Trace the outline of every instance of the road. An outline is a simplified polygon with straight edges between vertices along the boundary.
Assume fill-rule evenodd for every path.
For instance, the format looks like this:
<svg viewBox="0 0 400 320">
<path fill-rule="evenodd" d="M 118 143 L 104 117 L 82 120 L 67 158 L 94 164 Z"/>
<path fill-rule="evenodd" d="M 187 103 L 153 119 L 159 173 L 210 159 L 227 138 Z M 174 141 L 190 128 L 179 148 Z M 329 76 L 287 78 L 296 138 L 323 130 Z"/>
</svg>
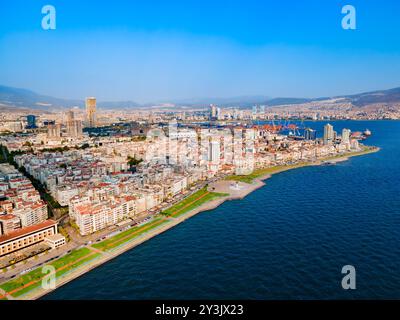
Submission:
<svg viewBox="0 0 400 320">
<path fill-rule="evenodd" d="M 48 251 L 48 252 L 41 255 L 38 255 L 15 265 L 14 269 L 9 270 L 5 273 L 0 273 L 0 282 L 4 282 L 10 279 L 14 276 L 18 275 L 22 272 L 28 269 L 33 269 L 43 264 L 50 259 L 55 259 L 55 258 L 65 254 L 69 251 L 77 247 L 75 243 L 69 242 L 64 246 L 60 248 Z"/>
<path fill-rule="evenodd" d="M 66 226 L 65 229 L 68 233 L 70 237 L 70 241 L 64 246 L 60 248 L 51 250 L 44 254 L 36 256 L 15 265 L 13 269 L 9 270 L 5 273 L 0 273 L 0 282 L 4 282 L 18 275 L 22 272 L 28 269 L 33 269 L 66 254 L 72 250 L 82 246 L 86 246 L 90 247 L 93 243 L 103 240 L 111 234 L 122 231 L 129 226 L 133 226 L 142 222 L 144 219 L 149 218 L 162 211 L 203 188 L 208 184 L 220 179 L 222 177 L 214 177 L 213 179 L 199 183 L 194 190 L 185 194 L 180 194 L 173 198 L 173 202 L 164 205 L 157 211 L 151 214 L 147 211 L 133 218 L 130 223 L 119 227 L 118 226 L 114 226 L 102 230 L 87 236 L 81 236 L 72 226 Z M 59 222 L 63 222 L 63 220 L 68 218 L 68 216 L 64 216 L 58 219 Z"/>
</svg>

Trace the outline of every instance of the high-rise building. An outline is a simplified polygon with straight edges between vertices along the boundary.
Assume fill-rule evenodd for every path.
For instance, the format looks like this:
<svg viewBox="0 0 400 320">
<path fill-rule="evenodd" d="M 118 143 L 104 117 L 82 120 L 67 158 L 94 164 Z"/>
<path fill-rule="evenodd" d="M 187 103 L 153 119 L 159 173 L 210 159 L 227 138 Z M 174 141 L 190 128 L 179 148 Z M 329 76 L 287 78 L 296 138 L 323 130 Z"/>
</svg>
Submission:
<svg viewBox="0 0 400 320">
<path fill-rule="evenodd" d="M 86 99 L 86 115 L 89 128 L 90 127 L 95 127 L 96 125 L 96 98 L 94 97 L 89 97 L 87 98 Z"/>
<path fill-rule="evenodd" d="M 214 140 L 211 140 L 209 146 L 209 155 L 208 157 L 210 162 L 217 164 L 219 164 L 220 158 L 220 144 L 218 141 Z"/>
<path fill-rule="evenodd" d="M 217 118 L 217 107 L 213 104 L 211 104 L 210 107 L 210 120 L 216 120 Z"/>
<path fill-rule="evenodd" d="M 349 129 L 344 128 L 342 131 L 342 138 L 341 142 L 345 144 L 350 144 L 350 138 L 351 130 Z"/>
<path fill-rule="evenodd" d="M 219 121 L 222 117 L 222 115 L 221 108 L 217 107 L 216 114 L 217 121 L 218 119 Z"/>
<path fill-rule="evenodd" d="M 36 123 L 36 116 L 34 115 L 27 115 L 27 124 L 26 128 L 29 129 L 33 129 L 37 128 Z"/>
<path fill-rule="evenodd" d="M 22 209 L 13 211 L 13 214 L 19 217 L 21 221 L 21 225 L 22 227 L 26 227 L 34 225 L 45 221 L 48 217 L 47 205 L 42 201 L 39 202 L 34 204 L 27 208 Z"/>
<path fill-rule="evenodd" d="M 79 120 L 75 120 L 74 113 L 71 109 L 67 114 L 67 121 L 66 125 L 67 131 L 68 136 L 73 137 L 78 137 L 82 136 L 82 122 Z"/>
<path fill-rule="evenodd" d="M 333 126 L 328 123 L 324 126 L 324 130 L 323 143 L 326 145 L 333 143 L 334 139 L 334 133 Z"/>
<path fill-rule="evenodd" d="M 48 126 L 47 137 L 50 138 L 60 138 L 61 136 L 61 124 L 53 124 Z"/>
<path fill-rule="evenodd" d="M 82 121 L 80 120 L 74 120 L 72 121 L 67 123 L 67 132 L 68 136 L 73 137 L 81 137 L 83 134 L 82 125 Z"/>
<path fill-rule="evenodd" d="M 304 136 L 305 140 L 315 140 L 316 138 L 316 130 L 314 130 L 310 128 L 306 128 L 304 132 Z"/>
<path fill-rule="evenodd" d="M 74 112 L 73 110 L 69 110 L 67 113 L 67 123 L 70 122 L 74 121 Z"/>
<path fill-rule="evenodd" d="M 235 108 L 233 111 L 233 119 L 235 119 L 235 120 L 239 118 L 240 114 L 239 110 Z"/>
</svg>

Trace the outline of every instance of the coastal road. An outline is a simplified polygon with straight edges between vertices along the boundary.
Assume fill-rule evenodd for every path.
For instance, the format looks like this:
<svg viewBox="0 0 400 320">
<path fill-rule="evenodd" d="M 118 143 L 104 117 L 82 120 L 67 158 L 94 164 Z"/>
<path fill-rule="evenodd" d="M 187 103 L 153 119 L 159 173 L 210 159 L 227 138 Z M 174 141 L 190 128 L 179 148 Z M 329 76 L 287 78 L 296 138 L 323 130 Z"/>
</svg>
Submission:
<svg viewBox="0 0 400 320">
<path fill-rule="evenodd" d="M 132 222 L 124 226 L 109 228 L 105 229 L 88 236 L 81 236 L 73 227 L 65 227 L 71 239 L 66 245 L 60 248 L 49 251 L 47 254 L 39 255 L 20 263 L 16 264 L 14 268 L 4 273 L 0 273 L 0 282 L 5 282 L 18 275 L 22 272 L 29 269 L 34 269 L 54 260 L 55 259 L 68 253 L 68 252 L 81 246 L 86 246 L 94 250 L 90 245 L 107 237 L 111 234 L 119 231 L 123 231 L 127 226 L 133 226 L 136 224 L 143 222 L 144 219 L 152 217 L 153 215 L 146 212 L 132 219 Z M 208 181 L 199 184 L 192 192 L 176 197 L 170 205 L 163 207 L 160 211 L 165 209 L 170 206 L 174 205 L 180 201 L 196 192 L 217 179 L 216 177 Z"/>
<path fill-rule="evenodd" d="M 53 260 L 56 258 L 66 254 L 70 250 L 74 249 L 78 246 L 74 243 L 70 242 L 64 246 L 60 248 L 49 251 L 46 254 L 38 255 L 15 265 L 14 269 L 9 270 L 5 273 L 0 273 L 0 282 L 4 282 L 10 279 L 14 276 L 18 275 L 25 270 L 30 269 L 34 269 L 42 265 L 46 264 L 47 261 L 51 259 Z"/>
</svg>

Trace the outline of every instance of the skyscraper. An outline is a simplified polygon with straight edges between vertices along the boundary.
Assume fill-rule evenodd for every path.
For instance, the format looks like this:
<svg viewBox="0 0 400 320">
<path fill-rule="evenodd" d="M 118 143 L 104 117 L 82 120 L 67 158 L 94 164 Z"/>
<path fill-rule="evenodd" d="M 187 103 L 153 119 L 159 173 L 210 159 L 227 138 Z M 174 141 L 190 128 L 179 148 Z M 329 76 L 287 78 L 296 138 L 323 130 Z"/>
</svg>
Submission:
<svg viewBox="0 0 400 320">
<path fill-rule="evenodd" d="M 74 114 L 75 113 L 71 110 L 67 112 L 67 121 L 66 125 L 67 131 L 68 136 L 73 137 L 78 137 L 82 136 L 82 122 L 79 120 L 75 120 Z"/>
<path fill-rule="evenodd" d="M 217 107 L 213 104 L 211 104 L 210 107 L 210 120 L 216 120 L 217 118 Z"/>
<path fill-rule="evenodd" d="M 220 158 L 220 145 L 219 141 L 213 140 L 211 140 L 209 144 L 209 154 L 208 159 L 209 157 L 209 161 L 215 164 L 219 164 Z"/>
<path fill-rule="evenodd" d="M 26 128 L 29 129 L 33 129 L 37 128 L 36 123 L 36 116 L 34 115 L 27 115 L 27 124 Z"/>
<path fill-rule="evenodd" d="M 89 128 L 90 127 L 95 127 L 96 125 L 96 98 L 94 97 L 89 97 L 87 98 L 86 99 L 86 115 Z"/>
<path fill-rule="evenodd" d="M 58 138 L 62 137 L 61 136 L 61 124 L 53 124 L 48 126 L 47 137 L 51 139 Z"/>
<path fill-rule="evenodd" d="M 74 122 L 73 127 L 72 133 L 74 137 L 81 137 L 83 134 L 82 125 L 82 121 L 80 120 L 75 120 L 74 119 L 73 124 Z"/>
<path fill-rule="evenodd" d="M 222 115 L 221 110 L 221 108 L 217 107 L 216 114 L 217 121 L 218 120 L 222 119 L 221 118 L 221 113 Z"/>
<path fill-rule="evenodd" d="M 304 131 L 304 136 L 305 140 L 315 140 L 316 138 L 316 130 L 314 130 L 310 128 L 306 128 Z"/>
<path fill-rule="evenodd" d="M 350 144 L 350 136 L 351 130 L 349 129 L 344 128 L 342 131 L 342 138 L 341 142 L 345 144 Z"/>
<path fill-rule="evenodd" d="M 67 123 L 70 122 L 74 121 L 74 112 L 73 110 L 69 110 L 67 113 Z"/>
<path fill-rule="evenodd" d="M 334 137 L 333 125 L 332 127 L 329 123 L 324 126 L 324 130 L 323 143 L 326 145 L 333 143 Z"/>
</svg>

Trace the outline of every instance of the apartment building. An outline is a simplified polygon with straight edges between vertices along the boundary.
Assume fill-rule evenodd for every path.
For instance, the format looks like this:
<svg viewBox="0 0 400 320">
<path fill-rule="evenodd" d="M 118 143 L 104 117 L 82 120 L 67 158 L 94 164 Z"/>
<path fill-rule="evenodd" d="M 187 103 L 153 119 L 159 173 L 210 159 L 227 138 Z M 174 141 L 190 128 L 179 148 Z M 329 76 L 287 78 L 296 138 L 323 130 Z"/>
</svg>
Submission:
<svg viewBox="0 0 400 320">
<path fill-rule="evenodd" d="M 7 235 L 21 228 L 21 223 L 20 218 L 16 216 L 11 214 L 7 214 L 3 215 L 0 215 L 0 236 L 3 235 Z"/>
</svg>

